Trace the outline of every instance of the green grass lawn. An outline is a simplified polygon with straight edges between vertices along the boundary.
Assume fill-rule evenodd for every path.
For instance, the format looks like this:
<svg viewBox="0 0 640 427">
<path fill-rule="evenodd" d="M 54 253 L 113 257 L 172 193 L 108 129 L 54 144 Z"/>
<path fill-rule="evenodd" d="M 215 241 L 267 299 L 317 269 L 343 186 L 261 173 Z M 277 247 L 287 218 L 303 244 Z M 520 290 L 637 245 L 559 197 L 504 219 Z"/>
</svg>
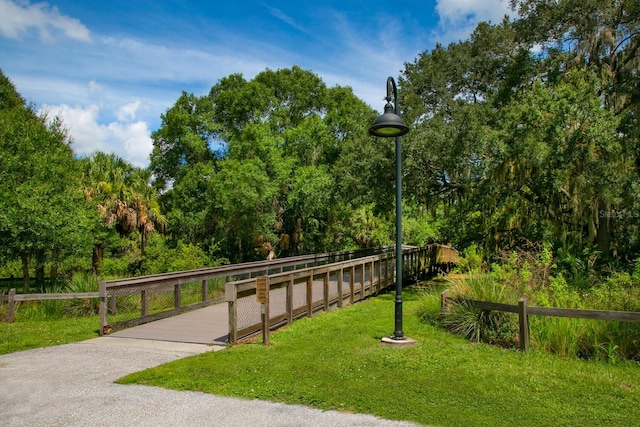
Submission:
<svg viewBox="0 0 640 427">
<path fill-rule="evenodd" d="M 70 318 L 55 320 L 20 320 L 14 323 L 0 323 L 0 354 L 4 354 L 19 351 L 80 341 L 97 337 L 98 335 L 100 322 L 97 316 L 82 318 Z"/>
<path fill-rule="evenodd" d="M 380 345 L 379 340 L 393 330 L 393 294 L 383 295 L 344 309 L 301 320 L 288 328 L 273 334 L 270 347 L 254 344 L 238 345 L 224 351 L 191 357 L 124 377 L 120 382 L 154 385 L 181 390 L 192 390 L 237 397 L 310 405 L 318 408 L 372 414 L 385 418 L 445 426 L 631 426 L 640 420 L 640 366 L 636 364 L 613 365 L 565 359 L 532 351 L 527 353 L 473 344 L 420 321 L 415 313 L 419 302 L 416 294 L 408 290 L 405 294 L 404 330 L 406 335 L 420 342 L 412 348 L 392 348 Z"/>
</svg>

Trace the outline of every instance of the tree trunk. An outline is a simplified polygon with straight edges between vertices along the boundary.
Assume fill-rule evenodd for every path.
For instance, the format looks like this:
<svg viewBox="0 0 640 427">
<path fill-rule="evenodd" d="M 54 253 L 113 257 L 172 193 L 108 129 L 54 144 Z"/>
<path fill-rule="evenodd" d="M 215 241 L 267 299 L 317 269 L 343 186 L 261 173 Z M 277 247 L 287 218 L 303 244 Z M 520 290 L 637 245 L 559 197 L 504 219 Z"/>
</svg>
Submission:
<svg viewBox="0 0 640 427">
<path fill-rule="evenodd" d="M 608 255 L 610 250 L 611 235 L 610 234 L 610 219 L 607 215 L 603 215 L 599 220 L 599 222 L 597 230 L 596 241 L 599 251 L 603 254 Z"/>
<path fill-rule="evenodd" d="M 36 264 L 35 275 L 37 284 L 43 285 L 45 280 L 45 252 L 42 250 L 38 250 L 36 253 Z"/>
<path fill-rule="evenodd" d="M 22 261 L 23 283 L 23 293 L 29 293 L 29 258 L 26 254 L 21 256 Z"/>
<path fill-rule="evenodd" d="M 147 234 L 144 230 L 140 232 L 141 236 L 141 243 L 140 247 L 141 251 L 141 256 L 144 256 L 146 252 L 146 241 L 147 243 L 146 234 Z"/>
<path fill-rule="evenodd" d="M 102 273 L 101 269 L 102 265 L 104 246 L 101 242 L 100 244 L 94 244 L 92 256 L 92 271 L 94 275 L 100 276 Z"/>
<path fill-rule="evenodd" d="M 59 263 L 60 251 L 57 247 L 52 250 L 51 262 L 50 271 L 50 278 L 53 280 L 57 279 L 58 275 Z"/>
</svg>

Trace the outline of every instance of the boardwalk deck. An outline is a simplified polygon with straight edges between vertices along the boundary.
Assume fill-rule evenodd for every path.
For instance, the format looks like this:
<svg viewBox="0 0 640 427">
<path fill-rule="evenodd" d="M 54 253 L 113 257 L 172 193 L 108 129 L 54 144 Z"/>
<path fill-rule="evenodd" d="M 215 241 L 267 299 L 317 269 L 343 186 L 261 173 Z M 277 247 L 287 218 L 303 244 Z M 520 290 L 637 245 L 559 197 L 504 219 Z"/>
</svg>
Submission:
<svg viewBox="0 0 640 427">
<path fill-rule="evenodd" d="M 161 341 L 218 345 L 226 345 L 228 338 L 228 307 L 225 302 L 208 307 L 192 311 L 179 315 L 145 324 L 112 333 L 110 336 L 124 338 L 130 338 Z"/>
</svg>

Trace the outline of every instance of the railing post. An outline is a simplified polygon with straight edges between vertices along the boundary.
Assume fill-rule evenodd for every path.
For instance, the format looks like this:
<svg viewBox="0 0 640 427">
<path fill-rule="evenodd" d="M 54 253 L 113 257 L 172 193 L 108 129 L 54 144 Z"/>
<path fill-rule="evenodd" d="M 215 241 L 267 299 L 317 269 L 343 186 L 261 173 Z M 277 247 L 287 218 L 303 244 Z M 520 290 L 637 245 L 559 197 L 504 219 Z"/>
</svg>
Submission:
<svg viewBox="0 0 640 427">
<path fill-rule="evenodd" d="M 323 279 L 324 309 L 325 311 L 329 311 L 330 302 L 329 293 L 329 271 L 327 271 L 324 276 Z"/>
<path fill-rule="evenodd" d="M 527 310 L 528 298 L 523 296 L 518 302 L 519 325 L 519 329 L 520 349 L 524 351 L 528 350 L 529 344 L 529 327 Z"/>
<path fill-rule="evenodd" d="M 344 269 L 340 268 L 338 272 L 338 280 L 337 285 L 339 297 L 338 300 L 338 308 L 342 308 L 343 306 L 343 297 L 344 299 L 343 292 L 343 281 Z"/>
<path fill-rule="evenodd" d="M 229 326 L 228 341 L 232 344 L 236 344 L 238 336 L 237 331 L 237 290 L 233 282 L 227 281 L 225 284 L 225 299 L 228 304 L 228 312 Z"/>
<path fill-rule="evenodd" d="M 208 301 L 209 297 L 208 290 L 208 280 L 206 279 L 204 280 L 202 280 L 202 300 L 203 302 Z"/>
<path fill-rule="evenodd" d="M 374 262 L 373 259 L 369 265 L 370 283 L 370 295 L 372 295 L 375 293 L 374 290 Z"/>
<path fill-rule="evenodd" d="M 141 317 L 145 317 L 148 313 L 148 303 L 149 299 L 148 296 L 148 292 L 146 289 L 142 289 L 144 290 L 141 290 Z"/>
<path fill-rule="evenodd" d="M 8 296 L 8 320 L 7 318 L 8 323 L 13 323 L 15 319 L 15 296 L 16 292 L 15 288 L 11 288 L 9 291 Z"/>
<path fill-rule="evenodd" d="M 286 290 L 286 305 L 287 321 L 288 326 L 293 323 L 293 301 L 294 281 L 292 277 L 291 277 L 287 285 Z"/>
<path fill-rule="evenodd" d="M 103 281 L 99 281 L 99 312 L 100 324 L 99 335 L 102 336 L 105 334 L 105 330 L 107 325 L 107 300 L 106 283 Z"/>
<path fill-rule="evenodd" d="M 308 317 L 312 317 L 313 313 L 313 269 L 307 279 L 307 315 Z"/>
<path fill-rule="evenodd" d="M 174 308 L 177 309 L 181 307 L 181 284 L 178 284 L 174 285 Z"/>
<path fill-rule="evenodd" d="M 350 304 L 354 304 L 355 292 L 355 267 L 353 264 L 350 269 Z"/>
</svg>

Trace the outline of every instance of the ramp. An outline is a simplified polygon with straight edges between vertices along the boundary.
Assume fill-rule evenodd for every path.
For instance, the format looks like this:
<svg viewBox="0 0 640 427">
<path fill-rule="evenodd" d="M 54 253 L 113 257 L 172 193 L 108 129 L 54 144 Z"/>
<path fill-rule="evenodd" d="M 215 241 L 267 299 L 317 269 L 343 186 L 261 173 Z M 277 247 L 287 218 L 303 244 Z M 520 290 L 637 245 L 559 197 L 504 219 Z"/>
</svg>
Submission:
<svg viewBox="0 0 640 427">
<path fill-rule="evenodd" d="M 113 337 L 175 342 L 215 345 L 226 345 L 228 341 L 228 307 L 226 303 L 221 303 L 175 316 L 163 319 L 115 332 L 109 335 Z"/>
</svg>

